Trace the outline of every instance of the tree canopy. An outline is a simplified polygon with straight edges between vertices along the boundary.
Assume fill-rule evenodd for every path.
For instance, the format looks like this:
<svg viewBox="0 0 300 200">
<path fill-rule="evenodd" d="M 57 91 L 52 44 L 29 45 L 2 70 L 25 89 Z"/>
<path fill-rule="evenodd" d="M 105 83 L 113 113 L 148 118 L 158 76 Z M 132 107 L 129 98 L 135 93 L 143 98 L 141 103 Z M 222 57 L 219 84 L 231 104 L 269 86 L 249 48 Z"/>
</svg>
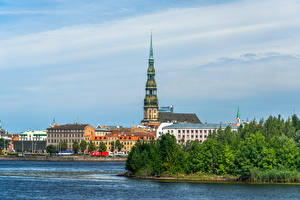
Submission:
<svg viewBox="0 0 300 200">
<path fill-rule="evenodd" d="M 235 131 L 228 127 L 224 130 L 219 129 L 210 134 L 208 138 L 201 144 L 198 140 L 191 142 L 177 144 L 174 135 L 166 134 L 156 141 L 148 143 L 138 142 L 128 156 L 126 163 L 126 170 L 131 173 L 137 175 L 150 175 L 154 176 L 169 175 L 174 175 L 177 173 L 191 174 L 196 173 L 205 173 L 219 175 L 233 175 L 238 176 L 242 179 L 248 179 L 260 177 L 273 176 L 277 173 L 282 177 L 282 172 L 294 174 L 294 172 L 299 175 L 300 167 L 300 121 L 295 114 L 291 119 L 284 120 L 280 115 L 276 117 L 271 116 L 266 120 L 261 119 L 258 123 L 254 120 Z"/>
</svg>

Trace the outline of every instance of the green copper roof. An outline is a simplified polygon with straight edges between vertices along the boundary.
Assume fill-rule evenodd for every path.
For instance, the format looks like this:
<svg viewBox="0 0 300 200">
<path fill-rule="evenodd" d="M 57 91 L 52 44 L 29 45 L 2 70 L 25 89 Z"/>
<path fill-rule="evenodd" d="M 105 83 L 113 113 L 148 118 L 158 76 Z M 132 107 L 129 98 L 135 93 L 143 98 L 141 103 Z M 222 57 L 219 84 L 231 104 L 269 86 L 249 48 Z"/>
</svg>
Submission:
<svg viewBox="0 0 300 200">
<path fill-rule="evenodd" d="M 150 43 L 150 52 L 149 59 L 153 59 L 153 54 L 152 41 L 152 32 L 151 30 Z"/>
</svg>

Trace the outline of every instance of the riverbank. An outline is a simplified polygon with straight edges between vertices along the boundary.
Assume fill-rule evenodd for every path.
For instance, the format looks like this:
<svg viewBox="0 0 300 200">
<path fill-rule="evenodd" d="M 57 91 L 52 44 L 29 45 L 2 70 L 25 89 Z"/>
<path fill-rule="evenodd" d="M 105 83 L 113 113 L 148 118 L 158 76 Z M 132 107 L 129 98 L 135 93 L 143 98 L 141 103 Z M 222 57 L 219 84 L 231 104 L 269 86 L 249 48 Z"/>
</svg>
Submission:
<svg viewBox="0 0 300 200">
<path fill-rule="evenodd" d="M 124 162 L 126 161 L 126 157 L 100 157 L 80 156 L 0 156 L 0 161 L 45 161 L 64 162 L 68 162 L 68 161 L 72 162 L 76 161 L 81 162 Z"/>
<path fill-rule="evenodd" d="M 180 182 L 211 183 L 225 183 L 248 184 L 294 184 L 299 185 L 300 183 L 300 179 L 295 182 L 274 181 L 266 181 L 262 182 L 260 181 L 246 180 L 242 180 L 237 176 L 232 176 L 228 175 L 226 176 L 222 176 L 206 174 L 196 174 L 188 175 L 180 174 L 176 176 L 140 176 L 134 175 L 127 173 L 119 175 L 122 176 L 133 179 L 148 180 L 158 181 L 167 182 Z"/>
</svg>

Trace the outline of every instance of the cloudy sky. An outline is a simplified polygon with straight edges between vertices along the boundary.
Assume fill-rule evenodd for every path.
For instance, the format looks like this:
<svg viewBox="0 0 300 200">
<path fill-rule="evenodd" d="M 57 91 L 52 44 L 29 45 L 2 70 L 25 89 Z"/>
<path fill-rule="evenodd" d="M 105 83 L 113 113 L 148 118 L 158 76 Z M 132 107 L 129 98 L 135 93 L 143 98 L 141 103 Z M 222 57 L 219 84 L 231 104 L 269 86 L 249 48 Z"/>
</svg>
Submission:
<svg viewBox="0 0 300 200">
<path fill-rule="evenodd" d="M 294 112 L 300 115 L 300 2 L 296 0 L 179 0 L 108 0 L 42 0 L 0 0 L 0 118 L 4 127 L 11 132 L 19 132 L 31 129 L 40 129 L 47 128 L 55 116 L 57 123 L 72 123 L 78 120 L 83 123 L 131 126 L 139 123 L 143 115 L 143 103 L 149 47 L 149 35 L 152 28 L 159 106 L 174 105 L 176 112 L 195 112 L 201 121 L 214 122 L 230 122 L 234 120 L 239 105 L 242 119 L 260 118 L 280 114 L 286 118 Z"/>
</svg>

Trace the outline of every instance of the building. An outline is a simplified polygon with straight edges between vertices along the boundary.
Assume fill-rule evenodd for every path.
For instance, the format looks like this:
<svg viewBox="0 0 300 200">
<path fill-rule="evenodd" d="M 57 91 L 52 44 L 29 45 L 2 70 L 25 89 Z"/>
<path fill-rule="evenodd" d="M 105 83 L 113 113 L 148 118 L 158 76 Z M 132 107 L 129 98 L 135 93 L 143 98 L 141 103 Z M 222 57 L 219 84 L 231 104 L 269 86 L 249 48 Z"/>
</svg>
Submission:
<svg viewBox="0 0 300 200">
<path fill-rule="evenodd" d="M 153 123 L 158 122 L 158 104 L 157 91 L 157 87 L 155 79 L 155 74 L 154 61 L 152 43 L 152 33 L 151 31 L 150 44 L 150 53 L 148 63 L 147 78 L 145 90 L 146 92 L 144 100 L 144 118 L 141 123 L 147 125 Z"/>
<path fill-rule="evenodd" d="M 47 139 L 47 134 L 46 130 L 36 130 L 34 131 L 27 131 L 19 134 L 19 140 L 28 141 L 46 141 Z"/>
<path fill-rule="evenodd" d="M 160 112 L 159 115 L 159 119 L 158 117 L 159 122 L 164 123 L 194 123 L 198 124 L 202 122 L 198 119 L 198 118 L 196 114 L 190 113 L 178 113 L 164 112 Z"/>
<path fill-rule="evenodd" d="M 159 113 L 164 113 L 165 112 L 169 113 L 173 113 L 174 109 L 174 107 L 172 104 L 171 106 L 167 106 L 161 107 L 159 109 Z"/>
<path fill-rule="evenodd" d="M 114 145 L 118 139 L 123 146 L 122 150 L 121 151 L 126 153 L 127 154 L 130 152 L 132 147 L 139 141 L 144 141 L 148 142 L 154 140 L 155 138 L 155 134 L 154 132 L 148 133 L 143 133 L 145 132 L 139 133 L 126 132 L 121 134 L 119 133 L 114 133 L 104 136 L 94 136 L 90 138 L 90 142 L 94 143 L 97 148 L 97 150 L 99 146 L 102 141 L 106 145 L 107 151 L 111 151 L 110 152 L 115 148 L 114 152 L 116 152 L 117 151 Z"/>
<path fill-rule="evenodd" d="M 228 125 L 232 130 L 237 130 L 237 127 L 236 127 L 231 124 L 205 124 L 185 123 L 176 123 L 162 128 L 162 133 L 160 133 L 158 137 L 159 137 L 163 134 L 164 134 L 168 133 L 173 135 L 176 137 L 177 143 L 184 143 L 188 141 L 191 141 L 198 140 L 201 142 L 205 141 L 207 139 L 208 135 L 220 128 L 224 130 Z"/>
<path fill-rule="evenodd" d="M 95 136 L 105 136 L 112 133 L 112 131 L 108 128 L 103 126 L 102 128 L 99 124 L 95 129 Z"/>
<path fill-rule="evenodd" d="M 72 146 L 75 141 L 79 143 L 83 140 L 89 140 L 91 136 L 92 137 L 95 136 L 95 128 L 88 124 L 74 124 L 58 125 L 54 124 L 49 128 L 47 130 L 47 146 L 50 145 L 54 145 L 59 147 L 60 143 L 64 141 L 65 142 L 67 143 L 67 150 L 72 150 Z"/>
</svg>

